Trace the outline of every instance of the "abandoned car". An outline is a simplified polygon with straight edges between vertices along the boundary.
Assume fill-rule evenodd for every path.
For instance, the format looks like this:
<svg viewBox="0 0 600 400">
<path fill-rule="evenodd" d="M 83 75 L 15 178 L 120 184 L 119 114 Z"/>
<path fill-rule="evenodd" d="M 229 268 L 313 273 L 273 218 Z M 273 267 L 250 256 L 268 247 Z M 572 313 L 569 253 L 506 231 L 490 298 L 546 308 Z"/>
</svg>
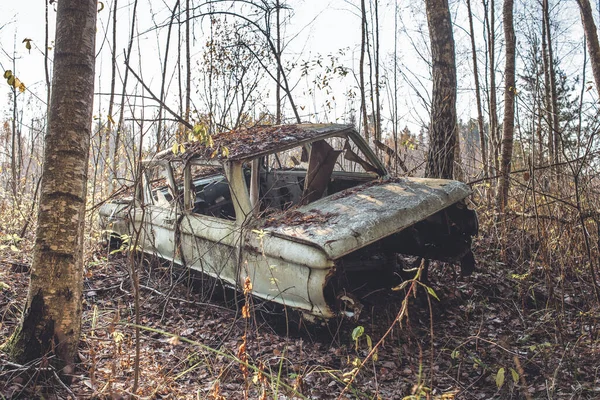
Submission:
<svg viewBox="0 0 600 400">
<path fill-rule="evenodd" d="M 249 277 L 254 296 L 298 309 L 308 317 L 356 316 L 361 308 L 361 298 L 374 290 L 398 284 L 399 254 L 462 263 L 463 273 L 471 273 L 474 264 L 470 238 L 477 232 L 477 215 L 466 207 L 464 200 L 472 191 L 463 183 L 450 180 L 390 177 L 383 164 L 351 125 L 300 125 L 261 126 L 212 135 L 209 139 L 188 143 L 177 151 L 167 150 L 142 163 L 142 175 L 131 198 L 115 199 L 101 206 L 100 217 L 104 230 L 114 238 L 127 238 L 144 252 L 202 272 L 230 287 L 241 289 Z"/>
</svg>

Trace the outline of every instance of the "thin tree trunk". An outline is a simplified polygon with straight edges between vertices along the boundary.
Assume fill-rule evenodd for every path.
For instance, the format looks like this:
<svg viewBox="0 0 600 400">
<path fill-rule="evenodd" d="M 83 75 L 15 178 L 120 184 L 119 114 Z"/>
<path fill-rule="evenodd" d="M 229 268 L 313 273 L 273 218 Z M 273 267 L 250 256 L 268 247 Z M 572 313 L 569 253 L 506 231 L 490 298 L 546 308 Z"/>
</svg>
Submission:
<svg viewBox="0 0 600 400">
<path fill-rule="evenodd" d="M 472 52 L 472 57 L 474 76 L 474 80 L 477 109 L 477 117 L 480 143 L 480 147 L 483 166 L 484 178 L 488 177 L 488 171 L 487 148 L 485 140 L 484 121 L 482 112 L 481 95 L 479 81 L 476 47 L 471 5 L 471 1 L 467 0 L 467 4 L 469 23 Z"/>
<path fill-rule="evenodd" d="M 361 107 L 363 123 L 363 134 L 366 140 L 369 140 L 368 119 L 366 104 L 365 90 L 364 71 L 364 65 L 366 41 L 366 13 L 365 0 L 361 0 L 361 51 L 360 56 L 359 75 L 360 83 L 361 103 Z"/>
<path fill-rule="evenodd" d="M 425 175 L 429 177 L 446 178 L 452 178 L 455 148 L 457 137 L 456 104 L 457 83 L 456 76 L 455 51 L 451 18 L 448 4 L 448 0 L 425 0 L 431 47 L 433 88 L 432 93 L 431 119 L 429 133 L 430 137 Z"/>
<path fill-rule="evenodd" d="M 379 9 L 378 5 L 379 1 L 375 0 L 374 4 L 375 14 L 375 24 L 374 28 L 375 36 L 375 48 L 374 52 L 375 60 L 375 99 L 376 108 L 374 111 L 375 115 L 376 135 L 377 140 L 381 140 L 381 114 L 380 91 L 380 49 L 379 26 Z"/>
<path fill-rule="evenodd" d="M 46 105 L 47 109 L 47 114 L 49 114 L 50 100 L 51 89 L 51 85 L 48 61 L 49 61 L 48 53 L 49 49 L 49 33 L 48 14 L 48 10 L 49 6 L 48 0 L 46 0 L 45 13 L 45 32 L 44 55 L 44 68 L 45 76 L 47 91 Z"/>
<path fill-rule="evenodd" d="M 509 176 L 511 169 L 514 129 L 515 82 L 515 70 L 516 66 L 515 47 L 515 36 L 513 22 L 513 0 L 504 0 L 503 11 L 503 20 L 506 50 L 505 73 L 505 84 L 504 99 L 505 107 L 503 123 L 503 130 L 501 162 L 501 174 L 497 200 L 500 211 L 504 211 L 507 206 L 508 200 Z"/>
<path fill-rule="evenodd" d="M 173 8 L 168 28 L 166 41 L 165 52 L 161 81 L 161 86 L 159 107 L 158 114 L 158 120 L 156 136 L 156 151 L 161 150 L 163 144 L 166 144 L 166 139 L 162 136 L 163 126 L 163 120 L 162 116 L 163 110 L 163 105 L 165 93 L 165 88 L 167 77 L 167 68 L 169 56 L 170 45 L 172 28 L 180 2 L 181 1 L 177 0 Z"/>
<path fill-rule="evenodd" d="M 280 68 L 277 68 L 276 79 L 276 124 L 281 124 L 282 113 L 281 106 L 281 72 Z M 279 0 L 276 0 L 276 46 L 277 58 L 281 58 L 281 50 L 280 11 L 281 8 Z"/>
<path fill-rule="evenodd" d="M 116 63 L 117 41 L 117 20 L 118 0 L 114 0 L 113 6 L 112 31 L 112 41 L 111 64 L 111 81 L 109 102 L 108 109 L 106 143 L 104 165 L 106 166 L 109 164 L 111 148 L 111 138 L 114 126 L 113 111 L 115 94 L 116 76 Z M 112 192 L 113 179 L 109 179 L 109 192 Z M 116 153 L 116 148 L 114 150 Z"/>
<path fill-rule="evenodd" d="M 560 157 L 560 135 L 559 114 L 557 94 L 556 73 L 555 74 L 553 51 L 553 45 L 550 22 L 549 9 L 548 0 L 543 0 L 544 5 L 544 23 L 546 26 L 546 31 L 548 50 L 548 69 L 550 80 L 551 108 L 552 115 L 551 124 L 551 139 L 553 143 L 554 157 L 552 161 L 554 164 L 558 164 Z"/>
<path fill-rule="evenodd" d="M 118 164 L 119 146 L 121 137 L 121 133 L 123 126 L 126 94 L 129 72 L 129 68 L 126 68 L 125 70 L 121 95 L 121 101 L 119 114 L 119 118 L 116 131 L 112 164 L 113 180 L 112 184 L 116 183 L 118 176 Z M 131 28 L 129 41 L 127 51 L 125 57 L 125 65 L 129 65 L 129 63 L 135 32 L 136 11 L 137 9 L 138 0 L 134 0 L 132 14 Z"/>
<path fill-rule="evenodd" d="M 552 128 L 552 104 L 551 97 L 550 68 L 550 63 L 548 53 L 548 49 L 546 27 L 545 20 L 542 24 L 542 53 L 544 76 L 544 112 L 545 116 L 544 118 L 545 124 L 548 128 L 548 137 L 546 142 L 548 149 L 548 156 L 547 163 L 551 164 L 555 157 L 555 153 Z"/>
<path fill-rule="evenodd" d="M 490 118 L 489 127 L 489 131 L 492 147 L 490 151 L 491 161 L 489 165 L 490 169 L 493 165 L 495 171 L 499 171 L 499 159 L 498 155 L 499 147 L 498 121 L 497 110 L 497 103 L 495 71 L 495 5 L 494 0 L 490 0 L 489 6 L 484 0 L 484 6 L 486 11 L 485 20 L 487 30 L 488 40 L 489 72 L 489 112 Z M 488 6 L 489 8 L 489 17 L 488 14 Z"/>
<path fill-rule="evenodd" d="M 398 35 L 398 17 L 399 9 L 397 1 L 395 4 L 394 25 L 394 70 L 393 79 L 394 83 L 393 90 L 393 105 L 394 109 L 393 118 L 393 129 L 394 151 L 394 171 L 397 175 L 398 157 L 398 95 L 398 53 L 397 49 Z"/>
<path fill-rule="evenodd" d="M 55 354 L 58 367 L 68 380 L 74 370 L 73 363 L 76 355 L 80 335 L 82 308 L 83 270 L 83 240 L 88 164 L 91 131 L 95 64 L 95 44 L 97 5 L 96 0 L 60 0 L 57 7 L 56 39 L 50 112 L 44 157 L 37 231 L 33 254 L 29 291 L 22 322 L 9 341 L 7 348 L 13 360 L 23 364 L 46 355 Z"/>
<path fill-rule="evenodd" d="M 369 34 L 374 43 L 374 33 L 372 28 L 370 32 L 368 28 L 369 24 L 367 23 L 365 27 L 366 31 L 366 56 L 368 61 L 369 71 L 368 75 L 369 91 L 369 98 L 371 105 L 371 125 L 373 132 L 373 139 L 377 141 L 378 135 L 376 121 L 375 89 L 374 88 L 374 74 L 375 54 L 371 57 L 371 48 L 372 46 L 369 39 Z M 370 11 L 371 18 L 373 18 L 372 3 L 373 2 L 369 1 Z M 375 25 L 372 20 L 371 22 L 374 27 Z"/>
<path fill-rule="evenodd" d="M 547 49 L 547 53 L 544 54 L 545 66 L 548 78 L 549 90 L 548 89 L 549 97 L 548 121 L 549 127 L 549 145 L 553 150 L 553 156 L 549 161 L 554 164 L 558 164 L 560 157 L 560 135 L 559 114 L 557 94 L 556 74 L 554 66 L 553 45 L 551 31 L 548 0 L 544 0 L 542 5 L 544 32 L 546 37 Z"/>
<path fill-rule="evenodd" d="M 11 137 L 11 152 L 10 156 L 11 170 L 11 190 L 12 194 L 13 206 L 16 206 L 18 197 L 17 192 L 18 183 L 17 162 L 17 90 L 15 87 L 11 87 L 12 100 Z M 14 58 L 13 61 L 13 71 L 15 71 L 14 64 Z"/>
<path fill-rule="evenodd" d="M 185 24 L 186 44 L 186 82 L 185 105 L 185 120 L 189 123 L 191 108 L 191 61 L 190 30 L 190 0 L 186 0 L 186 20 Z"/>
</svg>

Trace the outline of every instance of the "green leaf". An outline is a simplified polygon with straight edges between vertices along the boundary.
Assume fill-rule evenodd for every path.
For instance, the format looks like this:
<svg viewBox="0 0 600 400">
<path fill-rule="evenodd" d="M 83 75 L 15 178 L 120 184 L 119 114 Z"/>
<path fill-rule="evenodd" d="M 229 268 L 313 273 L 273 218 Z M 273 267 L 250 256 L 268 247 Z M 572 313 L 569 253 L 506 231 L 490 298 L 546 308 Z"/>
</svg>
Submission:
<svg viewBox="0 0 600 400">
<path fill-rule="evenodd" d="M 503 386 L 505 378 L 505 370 L 502 366 L 498 371 L 496 375 L 495 381 L 497 386 L 499 389 Z"/>
<path fill-rule="evenodd" d="M 356 326 L 352 332 L 352 339 L 353 341 L 357 341 L 364 333 L 364 327 L 362 326 Z"/>
<path fill-rule="evenodd" d="M 440 300 L 433 289 L 431 287 L 427 286 L 425 286 L 428 293 L 430 295 L 436 299 L 436 300 L 440 301 Z"/>
<path fill-rule="evenodd" d="M 515 369 L 511 368 L 510 369 L 511 375 L 514 383 L 518 383 L 519 379 L 519 375 L 517 371 Z"/>
</svg>

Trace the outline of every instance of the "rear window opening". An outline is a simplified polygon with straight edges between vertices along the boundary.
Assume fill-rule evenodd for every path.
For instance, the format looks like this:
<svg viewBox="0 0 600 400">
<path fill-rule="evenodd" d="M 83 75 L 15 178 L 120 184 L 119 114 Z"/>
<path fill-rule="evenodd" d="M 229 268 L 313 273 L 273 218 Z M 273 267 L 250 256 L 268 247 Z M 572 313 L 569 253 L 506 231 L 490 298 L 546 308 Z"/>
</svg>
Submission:
<svg viewBox="0 0 600 400">
<path fill-rule="evenodd" d="M 335 137 L 314 141 L 308 145 L 300 146 L 284 151 L 267 155 L 258 159 L 253 165 L 258 169 L 257 179 L 259 210 L 266 213 L 286 210 L 292 207 L 311 203 L 319 199 L 376 179 L 381 175 L 378 170 L 368 162 L 360 150 L 346 138 Z M 248 189 L 252 194 L 252 163 L 248 163 L 245 169 L 245 173 Z"/>
</svg>

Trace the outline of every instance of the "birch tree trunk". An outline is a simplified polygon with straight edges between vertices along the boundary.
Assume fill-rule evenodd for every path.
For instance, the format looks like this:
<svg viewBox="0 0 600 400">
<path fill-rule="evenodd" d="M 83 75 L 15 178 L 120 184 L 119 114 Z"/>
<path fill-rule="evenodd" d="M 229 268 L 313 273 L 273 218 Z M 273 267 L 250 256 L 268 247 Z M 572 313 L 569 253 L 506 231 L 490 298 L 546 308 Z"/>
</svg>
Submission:
<svg viewBox="0 0 600 400">
<path fill-rule="evenodd" d="M 425 0 L 431 48 L 432 60 L 432 74 L 433 82 L 429 146 L 425 176 L 427 177 L 452 178 L 453 170 L 454 155 L 457 138 L 456 103 L 457 81 L 456 77 L 455 50 L 448 0 Z"/>
<path fill-rule="evenodd" d="M 95 42 L 97 7 L 97 0 L 62 0 L 58 2 L 53 81 L 43 166 L 38 221 L 27 301 L 21 324 L 10 339 L 6 348 L 14 361 L 24 363 L 49 354 L 56 355 L 57 365 L 65 375 L 72 373 L 80 335 L 82 308 L 83 235 L 93 98 L 95 65 Z"/>
<path fill-rule="evenodd" d="M 504 211 L 508 202 L 509 176 L 511 168 L 513 146 L 514 126 L 515 84 L 515 73 L 516 65 L 515 46 L 516 42 L 513 21 L 513 0 L 504 0 L 503 11 L 503 22 L 506 48 L 505 71 L 505 84 L 504 97 L 505 109 L 503 121 L 503 130 L 501 160 L 501 174 L 498 191 L 497 203 L 499 210 Z"/>
</svg>

